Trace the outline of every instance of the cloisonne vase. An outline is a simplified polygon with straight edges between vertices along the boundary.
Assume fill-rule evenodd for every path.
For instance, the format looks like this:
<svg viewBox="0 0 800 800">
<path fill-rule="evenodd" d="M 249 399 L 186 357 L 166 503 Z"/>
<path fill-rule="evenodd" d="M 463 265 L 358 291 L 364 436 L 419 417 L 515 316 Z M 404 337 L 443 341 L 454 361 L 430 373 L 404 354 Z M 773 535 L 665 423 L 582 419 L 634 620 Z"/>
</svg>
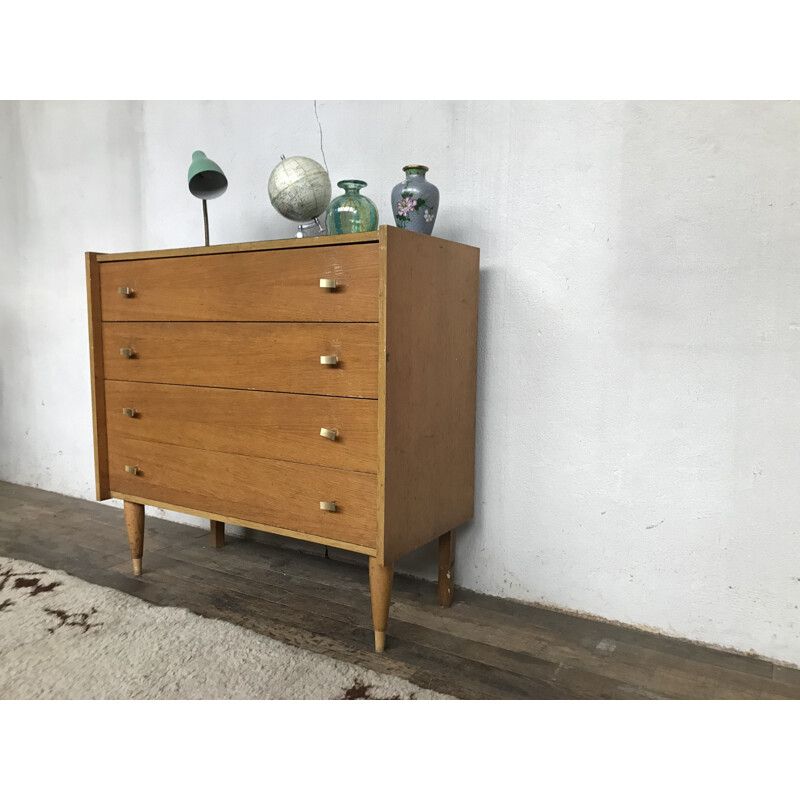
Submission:
<svg viewBox="0 0 800 800">
<path fill-rule="evenodd" d="M 397 227 L 403 228 L 425 234 L 431 234 L 433 229 L 439 206 L 439 191 L 437 187 L 426 180 L 425 174 L 428 170 L 428 166 L 418 165 L 411 165 L 403 167 L 406 177 L 404 181 L 393 188 L 391 195 L 391 201 L 395 220 Z"/>
<path fill-rule="evenodd" d="M 338 181 L 337 186 L 344 190 L 344 194 L 333 199 L 327 207 L 326 217 L 328 233 L 333 234 L 349 233 L 378 230 L 378 211 L 374 203 L 359 192 L 367 185 L 364 181 L 353 179 Z"/>
</svg>

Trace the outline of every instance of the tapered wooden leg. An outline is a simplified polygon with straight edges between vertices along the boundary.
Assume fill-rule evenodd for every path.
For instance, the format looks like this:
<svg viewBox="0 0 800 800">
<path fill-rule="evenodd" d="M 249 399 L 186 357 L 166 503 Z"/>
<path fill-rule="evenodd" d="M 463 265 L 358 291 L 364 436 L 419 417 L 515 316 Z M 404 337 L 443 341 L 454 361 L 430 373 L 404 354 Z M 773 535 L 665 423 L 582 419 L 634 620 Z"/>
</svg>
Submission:
<svg viewBox="0 0 800 800">
<path fill-rule="evenodd" d="M 451 606 L 453 597 L 453 588 L 454 584 L 453 580 L 455 553 L 455 535 L 453 531 L 449 531 L 439 537 L 439 551 L 438 584 L 439 601 L 441 606 L 446 607 Z"/>
<path fill-rule="evenodd" d="M 369 557 L 369 573 L 371 600 L 376 652 L 383 652 L 385 647 L 386 632 L 388 620 L 393 572 L 393 564 L 383 566 L 379 565 L 375 557 Z"/>
<path fill-rule="evenodd" d="M 225 531 L 224 522 L 212 519 L 210 521 L 211 543 L 213 547 L 218 548 L 223 547 L 225 543 Z"/>
<path fill-rule="evenodd" d="M 124 512 L 127 531 L 133 564 L 134 575 L 141 575 L 142 569 L 142 563 L 144 532 L 144 505 L 126 500 L 124 502 Z"/>
</svg>

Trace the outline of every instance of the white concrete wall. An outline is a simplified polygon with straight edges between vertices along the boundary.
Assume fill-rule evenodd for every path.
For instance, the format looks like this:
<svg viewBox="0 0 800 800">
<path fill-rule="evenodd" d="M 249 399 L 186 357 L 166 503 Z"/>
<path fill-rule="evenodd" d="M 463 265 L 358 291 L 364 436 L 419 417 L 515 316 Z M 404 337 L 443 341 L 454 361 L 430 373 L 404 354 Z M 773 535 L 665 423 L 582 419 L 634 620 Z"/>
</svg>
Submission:
<svg viewBox="0 0 800 800">
<path fill-rule="evenodd" d="M 325 153 L 333 180 L 363 178 L 384 222 L 391 222 L 389 195 L 405 163 L 424 162 L 443 199 L 435 233 L 482 248 L 476 518 L 458 533 L 457 582 L 481 592 L 554 605 L 800 664 L 800 318 L 800 135 L 800 105 L 793 103 L 619 102 L 318 102 Z M 0 104 L 0 276 L 0 478 L 93 499 L 93 465 L 83 253 L 202 245 L 201 204 L 189 195 L 184 179 L 193 149 L 203 149 L 227 171 L 230 190 L 210 205 L 212 243 L 291 237 L 294 228 L 268 205 L 266 178 L 282 153 L 322 158 L 313 101 L 294 102 L 18 102 Z M 433 578 L 436 549 L 429 546 L 399 562 L 399 570 Z"/>
</svg>

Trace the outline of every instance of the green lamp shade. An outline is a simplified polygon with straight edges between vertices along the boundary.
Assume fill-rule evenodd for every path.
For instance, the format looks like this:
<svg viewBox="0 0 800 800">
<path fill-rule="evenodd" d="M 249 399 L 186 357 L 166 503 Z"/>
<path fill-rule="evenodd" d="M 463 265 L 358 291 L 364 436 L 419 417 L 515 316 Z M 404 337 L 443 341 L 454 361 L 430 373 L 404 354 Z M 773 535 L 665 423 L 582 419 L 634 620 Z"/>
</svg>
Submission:
<svg viewBox="0 0 800 800">
<path fill-rule="evenodd" d="M 228 185 L 227 179 L 218 165 L 206 157 L 205 153 L 201 151 L 195 151 L 192 156 L 192 162 L 188 171 L 188 180 L 190 193 L 199 199 L 210 199 L 218 197 L 224 193 Z"/>
</svg>

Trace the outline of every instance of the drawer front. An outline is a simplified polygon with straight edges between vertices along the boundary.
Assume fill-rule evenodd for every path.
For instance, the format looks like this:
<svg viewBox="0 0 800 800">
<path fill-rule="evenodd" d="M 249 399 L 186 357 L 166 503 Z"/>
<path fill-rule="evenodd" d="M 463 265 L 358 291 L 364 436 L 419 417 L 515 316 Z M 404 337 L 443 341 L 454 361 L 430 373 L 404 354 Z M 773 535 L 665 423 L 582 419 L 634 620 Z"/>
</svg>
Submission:
<svg viewBox="0 0 800 800">
<path fill-rule="evenodd" d="M 105 389 L 107 423 L 106 428 L 109 439 L 126 438 L 373 473 L 377 473 L 377 404 L 376 400 L 208 388 L 106 380 Z"/>
<path fill-rule="evenodd" d="M 207 512 L 210 516 L 221 515 L 370 547 L 377 546 L 377 479 L 375 475 L 190 448 L 113 437 L 109 442 L 110 487 L 112 491 Z M 321 511 L 320 502 L 335 502 L 335 511 Z M 138 467 L 137 475 L 126 471 L 126 467 Z"/>
<path fill-rule="evenodd" d="M 106 379 L 354 397 L 378 398 L 378 326 L 373 323 L 145 323 L 103 323 L 104 370 Z M 336 356 L 335 365 L 322 365 L 320 359 Z"/>
<path fill-rule="evenodd" d="M 378 243 L 362 244 L 164 258 L 102 263 L 100 271 L 102 320 L 107 321 L 378 321 Z M 320 280 L 336 280 L 336 289 L 320 288 Z"/>
</svg>

